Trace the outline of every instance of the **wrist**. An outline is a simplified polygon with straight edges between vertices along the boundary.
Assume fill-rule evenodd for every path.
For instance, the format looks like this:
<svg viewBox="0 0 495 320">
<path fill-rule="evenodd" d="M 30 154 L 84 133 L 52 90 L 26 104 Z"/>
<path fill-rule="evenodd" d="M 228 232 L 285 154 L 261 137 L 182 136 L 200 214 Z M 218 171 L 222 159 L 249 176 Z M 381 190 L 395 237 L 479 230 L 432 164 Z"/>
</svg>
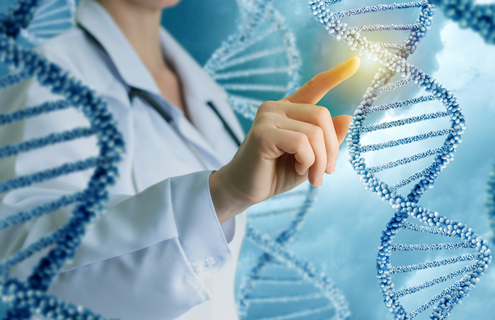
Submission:
<svg viewBox="0 0 495 320">
<path fill-rule="evenodd" d="M 233 217 L 249 208 L 252 204 L 251 202 L 241 199 L 235 195 L 235 188 L 228 177 L 225 173 L 225 166 L 218 171 L 212 173 L 209 178 L 209 184 L 212 201 L 220 224 L 222 224 Z"/>
</svg>

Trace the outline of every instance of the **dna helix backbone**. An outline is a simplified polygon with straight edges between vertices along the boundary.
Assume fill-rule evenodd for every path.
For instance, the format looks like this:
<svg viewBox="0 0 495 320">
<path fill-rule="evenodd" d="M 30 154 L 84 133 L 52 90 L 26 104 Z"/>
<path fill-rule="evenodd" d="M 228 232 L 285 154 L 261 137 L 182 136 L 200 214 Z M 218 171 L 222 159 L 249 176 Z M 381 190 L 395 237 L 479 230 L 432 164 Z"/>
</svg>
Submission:
<svg viewBox="0 0 495 320">
<path fill-rule="evenodd" d="M 283 16 L 274 8 L 272 0 L 238 0 L 238 5 L 244 17 L 237 32 L 226 40 L 212 55 L 204 67 L 205 71 L 223 87 L 228 93 L 232 108 L 240 115 L 250 120 L 254 119 L 258 107 L 269 98 L 273 100 L 281 99 L 297 90 L 300 82 L 301 59 L 294 36 Z M 269 78 L 278 75 L 279 77 Z"/>
<path fill-rule="evenodd" d="M 41 0 L 34 11 L 28 13 L 31 15 L 27 23 L 20 24 L 20 29 L 15 32 L 21 37 L 29 42 L 33 46 L 38 45 L 51 38 L 74 26 L 74 20 L 76 5 L 75 0 Z M 25 19 L 23 15 L 22 8 L 19 8 L 22 10 L 16 13 L 20 14 L 19 19 Z M 7 21 L 13 19 L 4 17 L 2 20 Z M 14 12 L 10 12 L 5 15 L 8 16 Z"/>
<path fill-rule="evenodd" d="M 84 235 L 87 226 L 104 213 L 107 207 L 108 197 L 108 190 L 115 182 L 118 176 L 117 165 L 122 158 L 124 151 L 124 141 L 104 100 L 93 91 L 55 64 L 50 62 L 32 50 L 17 44 L 16 40 L 23 30 L 28 30 L 29 23 L 36 14 L 40 0 L 19 0 L 9 8 L 8 12 L 0 17 L 0 62 L 9 67 L 10 73 L 1 80 L 1 88 L 7 88 L 27 79 L 35 79 L 40 85 L 59 97 L 58 100 L 0 115 L 0 125 L 5 125 L 54 112 L 75 108 L 88 119 L 91 127 L 74 129 L 0 148 L 0 159 L 48 146 L 91 136 L 96 136 L 99 150 L 98 156 L 66 164 L 53 168 L 8 180 L 0 183 L 0 193 L 4 193 L 88 169 L 94 170 L 86 189 L 77 193 L 63 196 L 56 200 L 42 204 L 35 208 L 12 215 L 0 222 L 0 230 L 4 230 L 43 216 L 64 207 L 74 206 L 70 218 L 62 227 L 15 253 L 0 263 L 0 291 L 3 302 L 9 306 L 7 319 L 28 320 L 35 313 L 49 319 L 80 319 L 95 320 L 104 318 L 86 309 L 60 300 L 56 297 L 46 294 L 47 289 L 64 264 L 72 258 Z M 10 270 L 23 261 L 46 248 L 50 248 L 47 255 L 42 258 L 26 281 L 22 282 L 9 274 Z"/>
<path fill-rule="evenodd" d="M 469 28 L 480 34 L 487 44 L 495 44 L 495 3 L 487 4 L 477 4 L 472 0 L 432 0 L 431 3 L 434 4 L 443 11 L 446 17 L 458 23 L 461 28 Z"/>
<path fill-rule="evenodd" d="M 441 171 L 453 158 L 465 127 L 465 120 L 455 96 L 436 80 L 406 60 L 416 49 L 420 41 L 425 37 L 433 19 L 434 5 L 427 1 L 411 2 L 369 6 L 332 13 L 329 7 L 339 1 L 309 0 L 309 6 L 317 21 L 325 27 L 329 34 L 348 45 L 351 49 L 370 57 L 385 67 L 379 69 L 371 85 L 363 96 L 363 100 L 356 110 L 350 127 L 348 139 L 349 159 L 353 168 L 359 175 L 367 190 L 374 192 L 391 205 L 396 211 L 382 234 L 376 263 L 378 280 L 386 306 L 396 319 L 412 319 L 436 304 L 430 315 L 430 319 L 444 319 L 448 317 L 453 307 L 461 301 L 478 282 L 492 260 L 488 242 L 462 223 L 448 218 L 419 205 L 420 198 L 433 185 Z M 363 136 L 373 132 L 411 125 L 440 118 L 449 118 L 448 127 L 422 134 L 375 144 L 362 145 Z M 414 24 L 398 24 L 350 27 L 339 19 L 365 14 L 414 8 L 420 9 L 419 19 Z M 443 136 L 447 136 L 440 146 L 403 158 L 372 167 L 362 154 L 413 144 Z M 429 281 L 396 291 L 392 275 L 440 267 L 466 261 L 474 261 L 473 264 Z M 394 267 L 391 262 L 392 253 L 400 252 L 448 250 L 469 249 L 475 253 L 413 265 Z M 383 121 L 383 117 L 375 124 L 365 125 L 367 119 L 374 114 L 413 108 L 420 104 L 437 101 L 443 106 L 443 110 L 391 121 Z M 378 177 L 379 173 L 433 156 L 432 164 L 392 185 L 387 184 Z M 463 277 L 411 312 L 407 312 L 401 301 L 403 297 L 459 277 Z M 394 244 L 394 239 L 401 230 L 442 236 L 459 242 L 434 244 Z M 404 87 L 414 83 L 424 92 L 430 94 L 401 101 L 373 106 L 381 94 Z M 368 41 L 361 33 L 374 31 L 409 31 L 409 36 L 400 44 Z M 408 194 L 404 196 L 398 193 L 399 189 L 416 182 Z M 400 75 L 400 80 L 392 81 L 395 75 Z M 412 217 L 420 224 L 407 221 Z"/>
</svg>

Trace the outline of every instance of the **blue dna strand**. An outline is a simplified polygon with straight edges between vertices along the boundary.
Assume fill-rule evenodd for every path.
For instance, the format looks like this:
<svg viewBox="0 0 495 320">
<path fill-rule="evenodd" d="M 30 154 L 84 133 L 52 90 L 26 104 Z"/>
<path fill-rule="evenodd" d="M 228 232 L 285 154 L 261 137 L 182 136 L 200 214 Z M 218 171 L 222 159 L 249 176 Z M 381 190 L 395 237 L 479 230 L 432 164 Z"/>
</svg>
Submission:
<svg viewBox="0 0 495 320">
<path fill-rule="evenodd" d="M 479 33 L 488 44 L 495 44 L 495 3 L 487 4 L 477 4 L 472 0 L 432 0 L 431 3 L 437 5 L 444 12 L 445 16 L 458 23 L 461 28 L 469 28 Z"/>
<path fill-rule="evenodd" d="M 34 45 L 37 45 L 53 37 L 74 26 L 75 0 L 43 0 L 38 6 L 34 14 L 32 19 L 27 27 L 21 29 L 21 36 Z"/>
<path fill-rule="evenodd" d="M 377 276 L 386 306 L 396 319 L 412 319 L 437 303 L 430 316 L 431 320 L 448 318 L 453 307 L 460 302 L 477 283 L 491 262 L 491 254 L 487 241 L 479 236 L 470 227 L 418 205 L 420 198 L 434 183 L 440 172 L 452 160 L 465 126 L 465 121 L 455 96 L 429 75 L 405 61 L 415 51 L 420 40 L 424 38 L 433 18 L 434 7 L 429 1 L 424 1 L 371 6 L 337 12 L 333 12 L 327 7 L 339 1 L 310 0 L 309 5 L 316 19 L 338 40 L 347 43 L 351 49 L 367 55 L 386 67 L 379 70 L 354 114 L 349 131 L 348 144 L 351 164 L 368 190 L 378 194 L 384 200 L 389 201 L 396 212 L 382 233 L 377 259 Z M 349 27 L 339 19 L 365 14 L 414 8 L 420 9 L 419 19 L 413 24 L 382 25 Z M 398 255 L 402 252 L 412 255 L 416 252 L 468 249 L 470 253 L 433 261 L 403 266 L 392 266 L 392 254 Z M 409 282 L 417 279 L 418 271 L 443 267 L 469 261 L 473 263 L 428 281 L 397 290 L 392 275 L 409 274 Z M 451 280 L 462 277 L 410 313 L 402 303 L 407 296 Z M 409 35 L 402 44 L 396 44 L 368 41 L 360 32 L 391 31 L 409 31 Z M 406 93 L 419 89 L 428 94 L 396 102 L 374 105 L 378 99 L 388 100 L 393 96 L 389 93 L 394 90 L 399 97 L 401 88 L 409 88 Z M 437 238 L 448 239 L 448 243 L 424 244 L 393 244 L 401 229 L 401 235 L 408 235 L 410 240 Z M 408 136 L 403 138 L 377 143 L 370 143 L 380 138 L 389 139 L 400 134 Z M 393 184 L 384 183 L 409 171 L 407 177 Z M 411 131 L 430 130 L 435 125 L 441 129 L 410 136 Z M 423 151 L 398 159 L 398 155 L 419 149 Z M 398 193 L 414 182 L 415 184 L 405 196 Z M 372 164 L 381 158 L 392 160 L 379 164 Z M 411 167 L 415 162 L 422 168 L 418 171 Z M 420 114 L 404 118 L 402 114 L 410 114 L 415 112 Z M 408 218 L 414 218 L 423 224 L 409 222 Z M 418 85 L 412 91 L 410 84 Z M 363 153 L 368 153 L 367 160 L 363 157 Z M 427 151 L 420 148 L 428 145 Z M 433 162 L 427 159 L 433 157 Z"/>
<path fill-rule="evenodd" d="M 62 132 L 56 132 L 47 136 L 1 147 L 0 152 L 0 160 L 52 145 L 92 136 L 96 137 L 99 154 L 96 156 L 4 181 L 0 183 L 0 195 L 10 191 L 31 186 L 73 173 L 91 169 L 92 173 L 86 189 L 72 194 L 67 194 L 59 198 L 26 211 L 16 213 L 0 221 L 0 231 L 15 227 L 68 206 L 74 207 L 69 218 L 63 226 L 0 262 L 0 291 L 3 301 L 9 307 L 7 318 L 25 320 L 36 314 L 48 319 L 102 319 L 101 317 L 82 307 L 73 305 L 46 294 L 52 280 L 58 273 L 66 261 L 72 258 L 85 232 L 86 227 L 106 210 L 109 187 L 113 185 L 118 175 L 117 166 L 124 151 L 124 141 L 117 129 L 116 124 L 103 99 L 68 73 L 31 50 L 16 44 L 16 39 L 23 30 L 29 30 L 28 26 L 41 1 L 35 0 L 18 0 L 0 20 L 0 62 L 10 68 L 11 73 L 1 80 L 1 88 L 12 86 L 26 79 L 32 79 L 57 96 L 58 100 L 0 115 L 0 126 L 7 125 L 32 118 L 73 108 L 82 113 L 88 120 L 91 126 Z M 15 277 L 9 275 L 10 270 L 30 257 L 44 249 L 48 249 L 46 256 L 42 257 L 27 280 L 23 283 Z"/>
<path fill-rule="evenodd" d="M 261 249 L 241 286 L 238 295 L 239 314 L 241 319 L 269 319 L 273 320 L 296 319 L 350 319 L 350 313 L 346 300 L 340 290 L 336 288 L 332 280 L 323 273 L 318 273 L 310 263 L 301 259 L 287 249 L 313 207 L 317 196 L 317 189 L 310 186 L 309 195 L 307 189 L 308 185 L 304 184 L 290 192 L 276 196 L 260 205 L 253 207 L 249 216 L 249 222 L 246 234 L 248 239 Z M 288 222 L 287 216 L 292 217 Z"/>
<path fill-rule="evenodd" d="M 495 245 L 495 170 L 490 173 L 490 174 L 488 182 L 488 186 L 487 191 L 488 191 L 488 195 L 486 203 L 486 206 L 489 218 L 489 224 L 492 230 L 491 238 L 491 242 Z"/>
<path fill-rule="evenodd" d="M 237 32 L 226 40 L 213 54 L 204 67 L 207 73 L 211 75 L 229 94 L 231 105 L 236 112 L 248 119 L 253 119 L 259 106 L 266 100 L 279 100 L 292 93 L 298 88 L 300 79 L 301 59 L 295 43 L 295 38 L 284 18 L 272 5 L 273 0 L 238 0 L 238 5 L 243 17 Z"/>
</svg>

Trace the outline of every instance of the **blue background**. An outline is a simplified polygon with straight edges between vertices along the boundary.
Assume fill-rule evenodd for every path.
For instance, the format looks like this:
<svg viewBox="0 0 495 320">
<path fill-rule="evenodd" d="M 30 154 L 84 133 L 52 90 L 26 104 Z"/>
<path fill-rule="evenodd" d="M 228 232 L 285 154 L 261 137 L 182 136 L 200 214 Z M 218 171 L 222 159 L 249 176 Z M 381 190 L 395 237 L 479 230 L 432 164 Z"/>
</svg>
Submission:
<svg viewBox="0 0 495 320">
<path fill-rule="evenodd" d="M 453 162 L 442 172 L 435 185 L 419 203 L 448 217 L 465 223 L 486 238 L 490 232 L 484 207 L 487 178 L 494 162 L 495 148 L 493 142 L 495 114 L 495 47 L 486 45 L 474 32 L 463 30 L 443 17 L 441 12 L 437 10 L 431 29 L 415 54 L 407 60 L 431 75 L 457 96 L 467 120 L 467 128 Z M 376 253 L 381 233 L 393 213 L 391 206 L 366 190 L 347 161 L 347 149 L 344 143 L 341 147 L 336 173 L 326 177 L 315 209 L 290 249 L 298 255 L 310 261 L 321 271 L 331 277 L 347 298 L 353 319 L 393 319 L 383 304 L 376 278 L 375 267 Z M 183 0 L 176 8 L 165 10 L 163 18 L 164 25 L 201 63 L 205 62 L 227 33 L 234 30 L 236 19 L 234 1 L 217 1 Z M 295 34 L 303 61 L 303 83 L 319 72 L 326 70 L 346 60 L 356 54 L 330 36 L 313 18 L 305 0 L 278 0 L 274 3 L 285 16 Z M 331 111 L 332 115 L 353 113 L 380 65 L 364 57 L 361 68 L 355 76 L 331 91 L 320 103 Z M 495 311 L 495 272 L 492 267 L 461 305 L 454 308 L 450 319 L 461 320 L 476 317 L 480 319 L 492 319 Z M 354 26 L 360 18 L 361 24 L 414 23 L 419 10 L 404 11 L 397 13 L 348 19 Z M 238 280 L 251 268 L 256 248 L 248 243 L 244 248 L 238 272 Z M 417 284 L 441 275 L 422 270 L 415 279 L 402 279 L 402 283 Z M 404 32 L 388 32 L 368 38 L 400 42 L 405 36 Z M 417 307 L 433 295 L 432 290 L 426 295 L 419 293 L 403 303 L 407 306 Z M 384 1 L 352 1 L 352 7 L 349 1 L 338 4 L 335 10 L 388 2 Z M 407 86 L 411 97 L 420 90 Z M 386 102 L 399 101 L 401 94 Z M 426 314 L 417 319 L 430 318 Z M 424 240 L 417 243 L 429 243 Z M 438 259 L 430 255 L 431 260 Z"/>
</svg>

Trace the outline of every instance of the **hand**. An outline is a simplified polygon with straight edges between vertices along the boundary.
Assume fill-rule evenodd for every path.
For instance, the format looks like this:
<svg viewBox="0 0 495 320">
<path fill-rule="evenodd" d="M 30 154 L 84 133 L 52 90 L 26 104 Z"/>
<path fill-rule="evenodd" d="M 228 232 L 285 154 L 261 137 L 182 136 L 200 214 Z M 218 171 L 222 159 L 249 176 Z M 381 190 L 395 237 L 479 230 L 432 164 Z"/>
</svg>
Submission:
<svg viewBox="0 0 495 320">
<path fill-rule="evenodd" d="M 360 65 L 360 59 L 356 56 L 332 69 L 317 75 L 293 94 L 282 100 L 265 102 L 259 108 L 252 126 L 231 162 L 210 176 L 210 190 L 219 221 L 223 223 L 252 205 L 276 195 L 290 190 L 307 180 L 315 187 L 321 187 L 324 173 L 330 174 L 334 172 L 340 143 L 344 140 L 351 120 L 351 116 L 338 116 L 332 119 L 328 109 L 314 105 L 331 89 L 354 74 Z"/>
</svg>

